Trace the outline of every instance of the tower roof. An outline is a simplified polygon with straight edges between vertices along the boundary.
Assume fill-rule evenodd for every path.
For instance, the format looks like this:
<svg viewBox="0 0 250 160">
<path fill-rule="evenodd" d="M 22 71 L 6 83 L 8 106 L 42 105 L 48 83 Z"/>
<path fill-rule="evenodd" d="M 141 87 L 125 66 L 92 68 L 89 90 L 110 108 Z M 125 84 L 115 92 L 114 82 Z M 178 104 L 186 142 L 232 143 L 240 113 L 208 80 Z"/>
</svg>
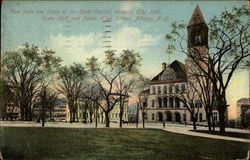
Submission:
<svg viewBox="0 0 250 160">
<path fill-rule="evenodd" d="M 203 16 L 201 11 L 199 7 L 199 5 L 197 5 L 189 22 L 188 26 L 199 24 L 206 24 L 206 23 Z"/>
</svg>

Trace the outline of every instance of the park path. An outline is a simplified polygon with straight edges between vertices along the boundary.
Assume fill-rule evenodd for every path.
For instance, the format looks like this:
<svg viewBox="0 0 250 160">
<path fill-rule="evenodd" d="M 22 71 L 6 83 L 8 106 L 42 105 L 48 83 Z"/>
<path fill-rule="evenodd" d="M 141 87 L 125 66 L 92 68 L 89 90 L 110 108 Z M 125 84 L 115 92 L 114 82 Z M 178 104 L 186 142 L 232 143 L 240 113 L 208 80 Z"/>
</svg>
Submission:
<svg viewBox="0 0 250 160">
<path fill-rule="evenodd" d="M 191 131 L 193 126 L 189 125 L 185 126 L 180 124 L 166 124 L 166 125 L 165 129 L 163 129 L 163 125 L 159 123 L 146 123 L 145 126 L 149 129 L 161 129 L 167 131 L 175 133 L 201 137 L 217 139 L 218 139 L 241 142 L 246 142 L 250 144 L 250 138 L 246 139 L 242 138 L 230 137 L 226 136 L 214 135 L 204 133 L 200 133 Z M 47 122 L 44 127 L 61 128 L 95 128 L 95 124 L 93 123 L 91 124 L 75 123 L 55 122 Z M 41 127 L 41 123 L 31 122 L 10 121 L 0 121 L 0 126 L 7 127 Z M 226 128 L 226 132 L 230 132 L 249 133 L 249 137 L 250 135 L 250 131 L 248 130 L 239 129 L 231 128 Z M 136 124 L 123 124 L 123 128 L 136 128 Z M 119 123 L 111 123 L 109 128 L 119 128 Z M 197 130 L 207 130 L 207 128 L 203 126 L 197 126 Z M 98 124 L 98 128 L 105 128 L 105 124 Z M 142 129 L 142 124 L 140 123 L 138 127 Z M 218 130 L 218 128 L 215 129 Z"/>
</svg>

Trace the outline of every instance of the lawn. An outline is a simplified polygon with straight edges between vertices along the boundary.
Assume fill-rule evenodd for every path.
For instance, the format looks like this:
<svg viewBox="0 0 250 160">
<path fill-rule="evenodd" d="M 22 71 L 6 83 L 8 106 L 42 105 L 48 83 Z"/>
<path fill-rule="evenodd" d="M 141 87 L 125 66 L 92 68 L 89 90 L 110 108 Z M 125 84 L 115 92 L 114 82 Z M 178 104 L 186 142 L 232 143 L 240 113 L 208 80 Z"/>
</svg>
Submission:
<svg viewBox="0 0 250 160">
<path fill-rule="evenodd" d="M 53 128 L 20 128 L 0 127 L 0 147 L 5 159 L 56 159 L 61 160 L 65 159 L 98 160 L 117 160 L 121 159 L 126 160 L 176 160 L 174 159 L 187 160 L 210 159 L 227 160 L 241 158 L 245 158 L 248 147 L 248 143 L 233 142 L 229 141 L 210 139 L 177 134 L 172 133 L 160 130 L 146 129 L 85 129 Z"/>
</svg>

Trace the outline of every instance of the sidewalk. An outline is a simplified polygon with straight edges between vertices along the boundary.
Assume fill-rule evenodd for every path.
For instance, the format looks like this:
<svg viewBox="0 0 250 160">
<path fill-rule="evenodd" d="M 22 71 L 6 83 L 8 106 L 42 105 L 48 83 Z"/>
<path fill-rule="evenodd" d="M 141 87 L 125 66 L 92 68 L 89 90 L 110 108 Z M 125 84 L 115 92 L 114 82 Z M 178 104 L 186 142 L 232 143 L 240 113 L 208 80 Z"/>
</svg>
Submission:
<svg viewBox="0 0 250 160">
<path fill-rule="evenodd" d="M 164 130 L 167 131 L 175 133 L 201 137 L 217 139 L 218 139 L 241 142 L 246 142 L 250 143 L 250 139 L 239 138 L 233 137 L 224 136 L 201 133 L 190 131 L 193 129 L 191 125 L 183 126 L 185 125 L 177 124 L 166 124 L 166 126 Z M 90 123 L 86 124 L 82 123 L 76 123 L 56 122 L 47 122 L 46 124 L 45 122 L 45 127 L 58 128 L 95 128 L 95 123 L 90 124 Z M 0 127 L 41 127 L 41 123 L 32 122 L 16 121 L 0 121 Z M 146 129 L 162 129 L 163 131 L 163 125 L 160 123 L 146 123 L 145 126 Z M 238 129 L 232 128 L 226 128 L 226 131 L 229 132 L 250 133 L 249 130 Z M 123 124 L 123 128 L 136 128 L 136 124 Z M 110 123 L 110 128 L 119 128 L 119 123 Z M 203 126 L 197 126 L 197 130 L 207 130 L 207 128 Z M 105 128 L 105 124 L 98 124 L 98 128 Z M 142 124 L 140 122 L 138 128 L 142 128 Z M 215 129 L 218 130 L 218 128 Z"/>
</svg>

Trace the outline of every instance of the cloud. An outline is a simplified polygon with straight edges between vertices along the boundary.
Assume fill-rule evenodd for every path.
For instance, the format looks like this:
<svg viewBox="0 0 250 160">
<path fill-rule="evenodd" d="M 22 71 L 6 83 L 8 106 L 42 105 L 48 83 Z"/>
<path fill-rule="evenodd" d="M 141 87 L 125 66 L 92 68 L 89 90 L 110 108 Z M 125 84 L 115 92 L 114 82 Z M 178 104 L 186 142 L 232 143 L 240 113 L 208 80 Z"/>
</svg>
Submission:
<svg viewBox="0 0 250 160">
<path fill-rule="evenodd" d="M 112 35 L 112 47 L 117 50 L 129 49 L 140 50 L 140 51 L 147 48 L 148 47 L 153 46 L 159 43 L 160 37 L 159 35 L 154 35 L 146 33 L 145 33 L 141 30 L 139 28 L 127 26 L 125 26 Z"/>
<path fill-rule="evenodd" d="M 137 8 L 142 4 L 137 2 L 125 1 L 127 2 L 123 2 L 121 5 L 120 9 L 123 10 L 132 10 Z"/>
<path fill-rule="evenodd" d="M 94 56 L 102 60 L 105 55 L 104 53 L 105 49 L 103 46 L 110 44 L 103 44 L 102 33 L 98 33 L 90 32 L 92 33 L 77 35 L 70 35 L 68 36 L 61 33 L 56 35 L 51 34 L 49 38 L 48 45 L 49 48 L 56 51 L 57 56 L 60 56 L 63 60 L 63 65 L 69 65 L 74 62 L 79 63 L 84 63 L 87 58 Z M 155 35 L 150 34 L 143 32 L 140 28 L 128 26 L 124 26 L 118 30 L 111 35 L 111 41 L 110 45 L 111 45 L 113 49 L 117 50 L 118 52 L 125 49 L 132 49 L 140 52 L 149 47 L 158 44 L 160 37 Z"/>
<path fill-rule="evenodd" d="M 102 58 L 104 57 L 103 52 L 104 52 L 104 48 L 102 48 L 101 40 L 100 42 L 101 34 L 95 33 L 87 33 L 89 34 L 77 35 L 68 36 L 61 34 L 55 35 L 51 34 L 49 39 L 48 46 L 51 49 L 56 51 L 58 57 L 59 55 L 63 60 L 63 64 L 65 65 L 69 65 L 73 63 L 74 62 L 78 63 L 82 63 L 88 58 L 92 56 L 100 57 Z"/>
</svg>

